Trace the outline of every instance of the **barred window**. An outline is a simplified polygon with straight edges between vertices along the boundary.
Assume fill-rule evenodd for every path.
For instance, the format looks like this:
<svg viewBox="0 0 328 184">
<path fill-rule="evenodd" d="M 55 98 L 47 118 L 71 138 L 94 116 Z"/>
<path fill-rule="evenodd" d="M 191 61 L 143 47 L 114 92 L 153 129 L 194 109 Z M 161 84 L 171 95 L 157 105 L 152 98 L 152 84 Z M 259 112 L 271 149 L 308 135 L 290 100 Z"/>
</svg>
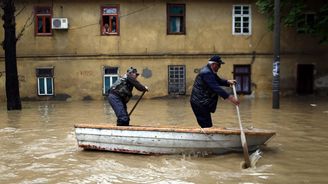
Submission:
<svg viewBox="0 0 328 184">
<path fill-rule="evenodd" d="M 178 95 L 184 95 L 186 92 L 186 75 L 185 66 L 183 65 L 169 65 L 168 68 L 168 75 L 169 79 L 168 82 L 169 82 L 168 86 L 168 90 L 169 94 Z"/>
</svg>

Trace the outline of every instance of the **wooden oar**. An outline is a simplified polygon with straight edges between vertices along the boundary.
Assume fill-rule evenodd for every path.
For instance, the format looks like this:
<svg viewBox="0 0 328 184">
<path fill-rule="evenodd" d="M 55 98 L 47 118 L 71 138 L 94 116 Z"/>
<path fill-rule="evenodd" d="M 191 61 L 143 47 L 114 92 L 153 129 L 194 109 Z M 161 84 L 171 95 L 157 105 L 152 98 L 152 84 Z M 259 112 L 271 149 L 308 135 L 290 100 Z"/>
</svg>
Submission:
<svg viewBox="0 0 328 184">
<path fill-rule="evenodd" d="M 141 99 L 145 93 L 147 91 L 143 91 L 143 92 L 133 107 L 130 112 L 129 115 L 130 116 L 138 104 Z"/>
<path fill-rule="evenodd" d="M 251 166 L 249 154 L 248 152 L 248 148 L 245 135 L 243 129 L 240 116 L 239 107 L 240 106 L 236 105 L 237 114 L 240 128 L 240 133 L 241 141 L 243 149 L 243 151 L 245 162 L 245 168 L 247 168 Z M 237 100 L 237 95 L 235 85 L 234 83 L 233 86 L 232 86 L 233 88 L 234 96 Z"/>
</svg>

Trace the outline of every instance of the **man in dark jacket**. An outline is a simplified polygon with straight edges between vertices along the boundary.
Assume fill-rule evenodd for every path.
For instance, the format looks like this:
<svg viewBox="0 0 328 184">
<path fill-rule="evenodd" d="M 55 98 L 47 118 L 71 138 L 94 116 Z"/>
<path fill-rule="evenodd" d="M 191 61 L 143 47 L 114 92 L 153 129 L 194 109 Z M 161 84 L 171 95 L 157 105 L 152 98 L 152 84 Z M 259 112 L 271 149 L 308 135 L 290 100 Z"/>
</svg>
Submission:
<svg viewBox="0 0 328 184">
<path fill-rule="evenodd" d="M 118 79 L 112 86 L 109 90 L 108 97 L 108 101 L 111 106 L 113 109 L 117 117 L 117 126 L 129 126 L 129 123 L 130 119 L 127 110 L 127 105 L 126 105 L 132 96 L 132 91 L 134 87 L 138 90 L 141 91 L 148 91 L 148 87 L 141 84 L 136 78 L 137 78 L 139 74 L 135 68 L 131 67 L 127 70 L 127 72 L 123 77 Z"/>
<path fill-rule="evenodd" d="M 193 87 L 190 100 L 191 106 L 194 113 L 196 117 L 198 124 L 203 128 L 212 127 L 212 123 L 211 114 L 215 112 L 218 100 L 218 96 L 222 97 L 223 99 L 227 99 L 235 105 L 239 105 L 239 101 L 232 95 L 230 95 L 223 89 L 219 86 L 229 86 L 237 82 L 234 80 L 225 80 L 218 77 L 217 73 L 222 64 L 224 64 L 219 55 L 215 55 L 210 58 L 207 65 L 202 68 L 196 77 Z"/>
</svg>

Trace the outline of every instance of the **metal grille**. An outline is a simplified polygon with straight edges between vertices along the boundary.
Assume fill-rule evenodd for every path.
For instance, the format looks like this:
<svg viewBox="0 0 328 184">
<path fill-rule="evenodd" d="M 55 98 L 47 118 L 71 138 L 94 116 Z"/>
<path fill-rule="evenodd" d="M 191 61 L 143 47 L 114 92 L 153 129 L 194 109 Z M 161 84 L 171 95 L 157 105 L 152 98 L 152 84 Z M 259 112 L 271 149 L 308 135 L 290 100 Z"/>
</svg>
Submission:
<svg viewBox="0 0 328 184">
<path fill-rule="evenodd" d="M 185 66 L 183 65 L 169 65 L 168 68 L 168 78 L 169 76 L 168 85 L 168 91 L 170 95 L 184 95 L 186 92 L 186 79 Z"/>
</svg>

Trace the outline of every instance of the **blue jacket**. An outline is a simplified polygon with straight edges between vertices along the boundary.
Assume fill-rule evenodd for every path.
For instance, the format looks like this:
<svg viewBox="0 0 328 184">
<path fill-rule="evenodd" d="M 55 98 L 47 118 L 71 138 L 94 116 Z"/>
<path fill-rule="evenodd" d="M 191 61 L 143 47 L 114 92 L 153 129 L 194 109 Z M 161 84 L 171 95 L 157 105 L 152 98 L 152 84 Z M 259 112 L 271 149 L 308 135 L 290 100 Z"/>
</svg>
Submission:
<svg viewBox="0 0 328 184">
<path fill-rule="evenodd" d="M 219 86 L 229 86 L 229 83 L 225 80 L 219 78 L 217 74 L 213 72 L 209 64 L 208 64 L 202 68 L 196 78 L 193 87 L 191 95 L 190 102 L 200 108 L 208 109 L 211 112 L 215 112 L 217 105 L 218 100 L 218 96 L 220 96 L 225 99 L 229 97 L 229 94 L 223 89 Z"/>
</svg>

